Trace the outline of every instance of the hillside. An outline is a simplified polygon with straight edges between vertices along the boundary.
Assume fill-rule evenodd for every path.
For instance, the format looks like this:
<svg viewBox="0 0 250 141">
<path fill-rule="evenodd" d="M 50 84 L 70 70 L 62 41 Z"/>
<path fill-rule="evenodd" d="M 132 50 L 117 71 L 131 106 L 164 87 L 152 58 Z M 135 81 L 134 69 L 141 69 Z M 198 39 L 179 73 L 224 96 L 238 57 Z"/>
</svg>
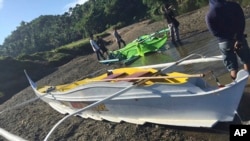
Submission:
<svg viewBox="0 0 250 141">
<path fill-rule="evenodd" d="M 193 141 L 208 140 L 219 141 L 227 140 L 228 136 L 225 134 L 221 134 L 212 132 L 204 133 L 199 129 L 186 129 L 192 131 L 192 134 L 187 134 L 181 129 L 174 127 L 149 124 L 141 126 L 125 123 L 116 123 L 101 121 L 97 121 L 89 119 L 84 119 L 77 117 L 71 117 L 62 124 L 54 133 L 49 140 L 65 141 L 68 140 L 76 141 L 91 140 L 128 140 L 132 141 L 143 140 L 157 141 L 162 140 L 184 140 Z M 64 117 L 64 115 L 60 114 L 54 110 L 47 104 L 40 100 L 38 100 L 23 106 L 0 114 L 0 123 L 1 127 L 15 134 L 31 141 L 43 140 L 49 131 L 54 125 L 58 121 Z M 43 85 L 47 84 L 52 85 L 72 82 L 81 78 L 98 70 L 120 67 L 119 65 L 111 65 L 109 66 L 98 63 L 95 55 L 93 52 L 92 54 L 75 58 L 68 63 L 61 66 L 55 71 L 42 79 L 38 81 L 38 85 Z M 195 34 L 201 33 L 207 30 L 204 19 L 205 14 L 209 7 L 205 7 L 196 11 L 180 16 L 177 18 L 180 22 L 180 28 L 181 38 L 187 38 L 187 39 Z M 154 32 L 167 26 L 165 21 L 151 22 L 147 20 L 123 28 L 118 31 L 126 42 L 129 42 L 141 35 Z M 30 87 L 27 87 L 0 106 L 1 110 L 9 108 L 33 98 L 36 97 Z M 111 50 L 118 48 L 114 42 L 107 47 Z M 106 36 L 105 40 L 113 41 L 113 36 Z M 249 10 L 246 9 L 244 14 L 249 15 Z M 33 78 L 35 73 L 30 76 Z"/>
</svg>

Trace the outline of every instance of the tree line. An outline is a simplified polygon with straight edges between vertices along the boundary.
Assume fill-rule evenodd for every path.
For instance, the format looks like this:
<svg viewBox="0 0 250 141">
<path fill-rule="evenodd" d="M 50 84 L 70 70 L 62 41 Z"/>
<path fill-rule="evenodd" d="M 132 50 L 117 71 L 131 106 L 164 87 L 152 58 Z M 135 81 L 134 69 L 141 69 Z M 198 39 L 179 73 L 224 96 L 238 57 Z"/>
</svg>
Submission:
<svg viewBox="0 0 250 141">
<path fill-rule="evenodd" d="M 20 55 L 31 54 L 37 52 L 46 51 L 54 49 L 66 44 L 86 38 L 91 34 L 100 33 L 110 28 L 115 26 L 122 27 L 139 21 L 145 19 L 154 19 L 158 20 L 162 18 L 160 10 L 163 3 L 166 2 L 170 3 L 175 6 L 178 14 L 185 13 L 202 7 L 208 5 L 208 0 L 89 0 L 82 5 L 77 5 L 61 15 L 42 15 L 38 17 L 30 22 L 22 21 L 18 27 L 12 32 L 10 36 L 6 37 L 3 44 L 0 47 L 0 56 L 5 56 L 16 57 Z M 247 0 L 236 0 L 245 4 L 249 4 L 250 2 Z"/>
</svg>

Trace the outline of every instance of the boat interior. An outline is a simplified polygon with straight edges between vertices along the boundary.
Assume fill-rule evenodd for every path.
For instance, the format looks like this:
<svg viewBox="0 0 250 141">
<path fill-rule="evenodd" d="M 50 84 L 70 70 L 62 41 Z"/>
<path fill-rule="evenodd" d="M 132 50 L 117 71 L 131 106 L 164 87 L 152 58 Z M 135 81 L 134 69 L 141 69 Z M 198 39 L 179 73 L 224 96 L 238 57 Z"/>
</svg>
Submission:
<svg viewBox="0 0 250 141">
<path fill-rule="evenodd" d="M 83 79 L 82 80 L 67 84 L 55 86 L 45 86 L 41 88 L 37 88 L 39 92 L 45 93 L 52 90 L 61 91 L 61 92 L 65 91 L 70 90 L 79 86 L 91 83 L 106 82 L 114 83 L 120 81 L 125 81 L 130 82 L 136 84 L 136 83 L 140 83 L 140 85 L 144 85 L 147 86 L 152 85 L 156 83 L 173 84 L 181 84 L 185 83 L 189 81 L 198 86 L 202 88 L 207 87 L 207 83 L 206 85 L 205 82 L 195 82 L 198 81 L 202 81 L 202 79 L 200 80 L 195 79 L 197 78 L 192 78 L 184 77 L 186 75 L 189 76 L 186 74 L 177 72 L 173 72 L 166 74 L 157 74 L 158 70 L 154 69 L 150 69 L 130 68 L 119 68 L 121 69 L 117 69 L 113 70 L 96 77 Z M 167 76 L 171 76 L 171 78 L 167 78 Z M 180 76 L 184 76 L 182 77 L 178 77 Z M 166 76 L 166 78 L 163 77 Z"/>
</svg>

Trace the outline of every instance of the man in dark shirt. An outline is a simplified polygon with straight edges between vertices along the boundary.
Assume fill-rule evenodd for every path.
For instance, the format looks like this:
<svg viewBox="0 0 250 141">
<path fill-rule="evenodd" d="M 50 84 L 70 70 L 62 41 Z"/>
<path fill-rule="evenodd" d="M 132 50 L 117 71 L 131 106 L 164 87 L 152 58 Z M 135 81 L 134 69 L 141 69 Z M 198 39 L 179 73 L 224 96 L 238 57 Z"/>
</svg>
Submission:
<svg viewBox="0 0 250 141">
<path fill-rule="evenodd" d="M 122 42 L 125 47 L 126 45 L 126 43 L 125 42 L 120 35 L 117 30 L 117 26 L 116 28 L 115 26 L 113 34 L 115 38 L 118 45 L 119 49 L 121 48 L 121 44 Z"/>
<path fill-rule="evenodd" d="M 99 36 L 97 36 L 97 44 L 100 48 L 102 50 L 103 54 L 106 54 L 106 58 L 109 58 L 108 48 L 107 50 L 106 45 L 107 42 L 104 40 Z"/>
<path fill-rule="evenodd" d="M 223 56 L 223 61 L 226 67 L 230 72 L 232 79 L 235 79 L 239 68 L 238 65 L 237 54 L 244 65 L 244 69 L 249 71 L 250 67 L 250 52 L 248 44 L 245 38 L 244 32 L 245 28 L 245 19 L 243 11 L 239 4 L 235 2 L 228 2 L 224 0 L 209 0 L 209 4 L 210 8 L 206 16 L 206 21 L 209 31 L 218 39 L 219 43 L 219 48 Z"/>
<path fill-rule="evenodd" d="M 175 15 L 173 11 L 172 5 L 170 5 L 167 3 L 165 4 L 164 5 L 164 16 L 167 21 L 169 29 L 170 29 L 170 35 L 173 43 L 174 42 L 176 41 L 180 42 L 179 31 L 179 22 L 176 20 Z"/>
</svg>

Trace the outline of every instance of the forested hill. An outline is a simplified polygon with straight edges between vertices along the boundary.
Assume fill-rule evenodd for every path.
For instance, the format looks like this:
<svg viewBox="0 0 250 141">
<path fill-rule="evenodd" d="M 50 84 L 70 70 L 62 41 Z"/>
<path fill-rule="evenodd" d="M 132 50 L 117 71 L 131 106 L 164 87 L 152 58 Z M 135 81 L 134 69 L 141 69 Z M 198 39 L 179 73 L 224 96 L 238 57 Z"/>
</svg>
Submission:
<svg viewBox="0 0 250 141">
<path fill-rule="evenodd" d="M 7 56 L 16 57 L 20 55 L 31 54 L 37 52 L 46 51 L 54 49 L 66 44 L 82 39 L 87 38 L 90 33 L 97 34 L 95 33 L 100 33 L 114 26 L 122 27 L 127 25 L 141 20 L 146 18 L 150 18 L 159 19 L 160 15 L 160 7 L 164 1 L 169 2 L 174 5 L 179 13 L 193 10 L 208 4 L 206 0 L 135 0 L 90 0 L 82 5 L 77 5 L 73 8 L 70 8 L 68 11 L 61 15 L 42 15 L 38 17 L 30 22 L 22 21 L 18 27 L 13 31 L 11 35 L 5 38 L 3 45 L 0 46 L 0 56 Z"/>
</svg>

